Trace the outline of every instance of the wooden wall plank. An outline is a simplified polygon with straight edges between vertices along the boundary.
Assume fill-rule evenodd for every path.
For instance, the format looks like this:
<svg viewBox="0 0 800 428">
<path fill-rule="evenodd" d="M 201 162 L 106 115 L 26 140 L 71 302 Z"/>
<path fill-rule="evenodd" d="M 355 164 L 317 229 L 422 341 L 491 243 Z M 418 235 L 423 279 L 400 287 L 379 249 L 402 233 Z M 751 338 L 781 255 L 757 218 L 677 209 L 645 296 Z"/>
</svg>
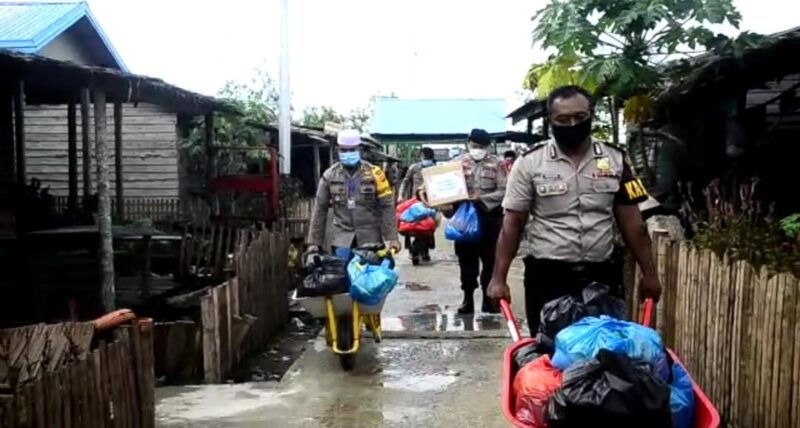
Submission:
<svg viewBox="0 0 800 428">
<path fill-rule="evenodd" d="M 798 322 L 796 310 L 797 306 L 798 285 L 794 278 L 785 274 L 782 279 L 782 294 L 783 308 L 779 326 L 780 330 L 780 341 L 776 344 L 777 352 L 781 359 L 775 389 L 777 393 L 776 400 L 777 407 L 776 412 L 778 416 L 777 426 L 781 428 L 793 428 L 791 421 L 791 405 L 793 389 L 800 389 L 800 385 L 792 381 L 794 361 L 794 343 L 798 339 L 795 335 L 794 327 Z"/>
<path fill-rule="evenodd" d="M 121 134 L 124 143 L 125 180 L 146 181 L 157 183 L 159 179 L 143 177 L 137 177 L 137 169 L 127 167 L 133 165 L 169 166 L 172 176 L 168 188 L 170 193 L 153 193 L 158 188 L 146 187 L 135 193 L 126 192 L 126 196 L 157 196 L 178 197 L 178 162 L 176 125 L 177 119 L 175 114 L 156 108 L 132 108 L 127 105 L 122 108 L 123 120 Z M 31 177 L 41 179 L 45 186 L 50 186 L 54 195 L 67 195 L 69 188 L 60 183 L 68 183 L 68 114 L 66 106 L 31 106 L 29 110 L 31 119 L 25 126 L 29 143 L 26 152 L 26 162 L 33 167 Z M 76 129 L 83 134 L 83 126 L 91 127 L 93 112 L 89 109 L 87 118 L 78 123 Z M 109 127 L 115 123 L 113 111 L 106 114 Z M 87 144 L 92 147 L 94 139 L 93 132 L 89 129 Z M 95 161 L 91 150 L 87 149 L 90 163 Z M 109 156 L 116 157 L 116 150 L 109 150 Z M 53 166 L 59 166 L 58 170 L 47 170 Z M 82 176 L 79 181 L 79 186 L 87 177 Z M 83 157 L 79 162 L 80 169 L 84 161 Z"/>
<path fill-rule="evenodd" d="M 203 327 L 203 355 L 204 377 L 206 383 L 217 383 L 221 381 L 221 377 L 219 371 L 219 347 L 217 329 L 217 313 L 212 296 L 210 294 L 201 299 L 201 316 Z"/>
</svg>

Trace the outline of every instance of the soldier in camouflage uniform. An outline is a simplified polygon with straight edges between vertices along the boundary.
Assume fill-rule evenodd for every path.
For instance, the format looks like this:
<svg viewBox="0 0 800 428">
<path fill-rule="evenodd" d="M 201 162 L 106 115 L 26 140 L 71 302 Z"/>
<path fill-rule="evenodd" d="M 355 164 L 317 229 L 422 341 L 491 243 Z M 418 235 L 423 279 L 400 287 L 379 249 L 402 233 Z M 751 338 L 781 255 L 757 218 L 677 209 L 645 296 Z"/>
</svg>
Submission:
<svg viewBox="0 0 800 428">
<path fill-rule="evenodd" d="M 345 259 L 350 259 L 351 249 L 366 245 L 383 243 L 388 247 L 400 251 L 394 207 L 394 196 L 392 188 L 381 168 L 361 160 L 361 139 L 358 131 L 344 130 L 337 137 L 339 161 L 325 171 L 319 183 L 307 241 L 310 251 L 319 251 L 325 239 L 327 219 L 329 212 L 333 215 L 332 228 L 332 245 L 334 254 Z"/>
<path fill-rule="evenodd" d="M 506 188 L 506 173 L 502 159 L 495 155 L 489 154 L 490 136 L 484 129 L 473 129 L 469 136 L 469 152 L 456 157 L 453 161 L 462 163 L 468 191 L 471 199 L 475 201 L 479 216 L 481 231 L 481 239 L 477 242 L 455 242 L 455 251 L 459 262 L 461 286 L 464 293 L 463 301 L 458 310 L 458 314 L 470 314 L 474 312 L 474 291 L 480 286 L 483 294 L 482 311 L 489 313 L 499 313 L 497 302 L 487 297 L 486 293 L 494 267 L 495 257 L 495 249 L 502 222 L 502 209 L 501 204 Z M 445 216 L 452 216 L 456 207 L 442 207 L 442 211 Z"/>
</svg>

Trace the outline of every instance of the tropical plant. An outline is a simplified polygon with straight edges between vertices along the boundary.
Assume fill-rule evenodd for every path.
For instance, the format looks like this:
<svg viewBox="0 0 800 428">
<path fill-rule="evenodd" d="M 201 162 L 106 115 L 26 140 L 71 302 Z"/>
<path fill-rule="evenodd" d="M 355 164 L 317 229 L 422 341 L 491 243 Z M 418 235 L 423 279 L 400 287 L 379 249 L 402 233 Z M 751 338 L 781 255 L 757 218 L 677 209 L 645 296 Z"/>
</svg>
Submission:
<svg viewBox="0 0 800 428">
<path fill-rule="evenodd" d="M 536 13 L 533 39 L 544 48 L 556 52 L 546 63 L 533 65 L 526 74 L 525 85 L 530 89 L 536 88 L 537 97 L 544 98 L 553 88 L 568 84 L 578 84 L 603 96 L 609 96 L 611 108 L 615 111 L 627 100 L 623 117 L 628 121 L 636 122 L 648 119 L 651 104 L 647 95 L 658 83 L 668 61 L 688 57 L 708 49 L 731 49 L 733 45 L 740 46 L 723 35 L 716 35 L 706 27 L 710 24 L 729 24 L 738 28 L 741 17 L 731 0 L 551 0 L 549 4 Z M 619 132 L 616 124 L 613 129 L 615 140 Z"/>
<path fill-rule="evenodd" d="M 693 239 L 699 246 L 710 249 L 721 255 L 726 254 L 733 260 L 745 260 L 757 267 L 766 266 L 776 271 L 788 271 L 800 276 L 800 243 L 796 238 L 800 228 L 800 213 L 787 217 L 780 221 L 775 221 L 772 207 L 766 205 L 757 198 L 758 180 L 754 179 L 733 189 L 724 189 L 719 179 L 714 181 L 704 190 L 707 212 L 692 213 L 693 225 L 697 232 Z"/>
</svg>

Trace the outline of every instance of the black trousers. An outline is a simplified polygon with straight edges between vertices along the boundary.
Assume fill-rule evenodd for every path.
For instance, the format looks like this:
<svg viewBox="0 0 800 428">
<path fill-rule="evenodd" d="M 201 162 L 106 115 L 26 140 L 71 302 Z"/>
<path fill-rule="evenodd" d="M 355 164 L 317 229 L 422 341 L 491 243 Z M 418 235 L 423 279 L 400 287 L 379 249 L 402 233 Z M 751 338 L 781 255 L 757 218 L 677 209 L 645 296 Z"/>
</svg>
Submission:
<svg viewBox="0 0 800 428">
<path fill-rule="evenodd" d="M 480 241 L 467 243 L 461 242 L 455 242 L 455 253 L 458 259 L 460 274 L 461 288 L 466 293 L 474 292 L 478 287 L 485 291 L 489 284 L 494 266 L 496 245 L 502 223 L 502 215 L 494 214 L 484 214 L 480 216 L 481 226 L 481 237 Z"/>
<path fill-rule="evenodd" d="M 550 301 L 567 295 L 580 293 L 582 289 L 595 281 L 609 286 L 612 295 L 624 298 L 624 292 L 622 284 L 622 266 L 619 260 L 613 258 L 605 262 L 589 263 L 577 263 L 528 257 L 524 259 L 525 268 L 524 277 L 525 299 L 525 309 L 530 331 L 535 334 L 540 324 L 540 312 L 544 305 Z"/>
<path fill-rule="evenodd" d="M 435 239 L 433 233 L 429 236 L 405 236 L 405 246 L 409 251 L 411 257 L 429 256 L 429 250 L 435 248 Z"/>
</svg>

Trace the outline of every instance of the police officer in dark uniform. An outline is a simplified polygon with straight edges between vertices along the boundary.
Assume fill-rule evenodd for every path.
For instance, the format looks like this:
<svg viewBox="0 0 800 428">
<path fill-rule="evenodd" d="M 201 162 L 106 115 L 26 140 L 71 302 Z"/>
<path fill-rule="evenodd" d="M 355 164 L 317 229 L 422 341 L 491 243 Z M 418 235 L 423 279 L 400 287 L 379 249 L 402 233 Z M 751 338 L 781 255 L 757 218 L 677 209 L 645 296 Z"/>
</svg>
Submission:
<svg viewBox="0 0 800 428">
<path fill-rule="evenodd" d="M 634 178 L 624 152 L 617 147 L 591 140 L 591 129 L 593 109 L 592 97 L 584 90 L 575 86 L 566 86 L 552 91 L 547 104 L 554 140 L 535 145 L 516 161 L 510 174 L 503 204 L 505 211 L 503 227 L 497 246 L 496 259 L 489 294 L 492 298 L 510 298 L 510 291 L 506 281 L 510 265 L 518 250 L 524 227 L 526 236 L 525 259 L 525 299 L 526 313 L 532 332 L 537 328 L 541 309 L 549 300 L 578 292 L 594 280 L 609 285 L 613 293 L 622 297 L 620 266 L 613 262 L 615 223 L 627 245 L 631 248 L 643 273 L 642 295 L 658 299 L 661 289 L 654 267 L 649 236 L 637 204 L 647 199 L 647 194 L 640 180 Z"/>
</svg>

